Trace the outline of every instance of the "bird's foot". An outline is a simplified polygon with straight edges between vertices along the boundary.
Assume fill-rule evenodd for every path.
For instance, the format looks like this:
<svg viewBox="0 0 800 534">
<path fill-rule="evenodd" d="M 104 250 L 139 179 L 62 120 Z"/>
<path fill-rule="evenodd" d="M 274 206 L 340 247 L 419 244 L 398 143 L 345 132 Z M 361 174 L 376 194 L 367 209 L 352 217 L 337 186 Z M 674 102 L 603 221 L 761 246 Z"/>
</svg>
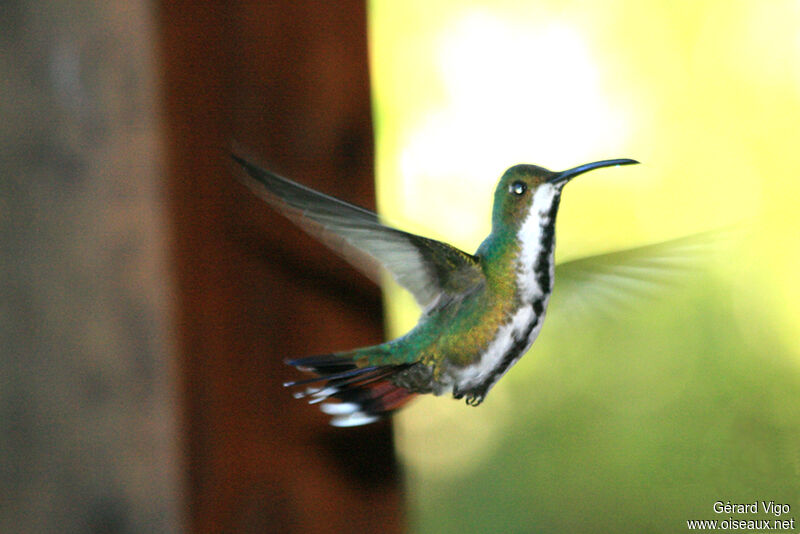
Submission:
<svg viewBox="0 0 800 534">
<path fill-rule="evenodd" d="M 484 399 L 484 395 L 479 393 L 473 393 L 466 396 L 466 404 L 474 407 L 480 405 Z"/>
</svg>

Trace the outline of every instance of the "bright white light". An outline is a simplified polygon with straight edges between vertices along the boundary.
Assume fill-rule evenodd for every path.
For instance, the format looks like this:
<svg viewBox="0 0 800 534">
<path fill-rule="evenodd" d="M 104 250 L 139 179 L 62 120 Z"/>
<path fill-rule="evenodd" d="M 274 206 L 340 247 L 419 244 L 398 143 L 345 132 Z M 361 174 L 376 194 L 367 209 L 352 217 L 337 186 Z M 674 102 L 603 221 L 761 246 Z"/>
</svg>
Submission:
<svg viewBox="0 0 800 534">
<path fill-rule="evenodd" d="M 527 22 L 502 19 L 484 12 L 471 11 L 442 32 L 438 47 L 432 52 L 438 60 L 440 75 L 449 97 L 445 106 L 413 129 L 402 151 L 400 163 L 407 197 L 420 213 L 410 218 L 422 218 L 432 210 L 441 212 L 450 206 L 463 211 L 463 204 L 440 202 L 461 189 L 474 196 L 475 187 L 482 191 L 487 183 L 493 185 L 506 167 L 518 163 L 534 163 L 555 168 L 574 165 L 589 155 L 611 153 L 624 142 L 626 122 L 606 99 L 601 86 L 596 62 L 580 33 L 567 25 L 546 24 L 538 27 Z M 476 231 L 483 221 L 459 221 L 463 233 Z M 449 191 L 431 192 L 434 183 L 448 183 Z M 447 218 L 458 220 L 458 214 L 442 213 Z"/>
</svg>

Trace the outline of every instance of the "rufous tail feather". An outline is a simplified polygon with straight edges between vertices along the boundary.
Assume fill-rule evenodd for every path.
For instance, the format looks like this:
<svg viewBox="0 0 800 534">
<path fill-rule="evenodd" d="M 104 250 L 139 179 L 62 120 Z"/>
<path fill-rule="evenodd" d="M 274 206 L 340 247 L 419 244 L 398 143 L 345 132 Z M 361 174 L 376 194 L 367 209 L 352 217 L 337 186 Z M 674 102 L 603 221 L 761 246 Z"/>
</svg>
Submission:
<svg viewBox="0 0 800 534">
<path fill-rule="evenodd" d="M 325 413 L 333 416 L 330 425 L 343 427 L 363 425 L 374 422 L 400 408 L 417 395 L 412 392 L 391 382 L 391 378 L 396 374 L 408 368 L 412 364 L 380 365 L 359 367 L 354 360 L 345 353 L 322 355 L 289 360 L 285 363 L 294 366 L 303 371 L 317 373 L 316 377 L 284 383 L 286 387 L 306 386 L 306 388 L 294 393 L 295 398 L 306 398 L 310 404 L 320 403 L 320 409 Z"/>
</svg>

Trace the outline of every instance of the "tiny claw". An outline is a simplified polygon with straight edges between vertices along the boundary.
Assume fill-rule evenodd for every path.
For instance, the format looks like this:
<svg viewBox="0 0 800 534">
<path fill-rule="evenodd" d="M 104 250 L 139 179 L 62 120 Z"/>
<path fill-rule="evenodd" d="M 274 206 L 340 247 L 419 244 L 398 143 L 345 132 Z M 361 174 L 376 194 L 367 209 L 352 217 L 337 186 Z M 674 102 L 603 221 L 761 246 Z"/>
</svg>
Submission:
<svg viewBox="0 0 800 534">
<path fill-rule="evenodd" d="M 469 394 L 471 395 L 467 396 L 466 401 L 467 405 L 475 407 L 479 405 L 483 402 L 484 398 L 484 396 L 479 394 Z"/>
</svg>

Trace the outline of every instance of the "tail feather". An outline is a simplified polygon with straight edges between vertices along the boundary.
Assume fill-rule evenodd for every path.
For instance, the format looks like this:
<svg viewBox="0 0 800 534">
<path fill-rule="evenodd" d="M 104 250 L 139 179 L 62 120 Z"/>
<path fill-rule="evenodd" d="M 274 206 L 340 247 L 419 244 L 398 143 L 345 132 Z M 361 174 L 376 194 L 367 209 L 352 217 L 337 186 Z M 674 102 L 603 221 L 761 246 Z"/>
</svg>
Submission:
<svg viewBox="0 0 800 534">
<path fill-rule="evenodd" d="M 351 360 L 330 354 L 287 360 L 286 364 L 294 366 L 303 371 L 309 371 L 324 374 L 333 374 L 344 371 L 356 369 L 357 365 Z"/>
<path fill-rule="evenodd" d="M 363 374 L 379 368 L 375 367 L 369 367 L 371 368 L 354 369 L 337 373 L 330 375 L 324 375 L 313 377 L 308 379 L 285 382 L 283 387 L 291 387 L 329 380 L 334 380 L 338 381 L 347 379 L 351 377 L 358 379 Z"/>
<path fill-rule="evenodd" d="M 293 394 L 297 398 L 310 398 L 309 404 L 323 403 L 319 405 L 323 412 L 333 416 L 331 422 L 332 426 L 355 426 L 371 423 L 391 413 L 411 400 L 416 394 L 391 382 L 391 378 L 398 373 L 407 369 L 415 364 L 399 364 L 359 367 L 355 361 L 345 355 L 330 354 L 290 360 L 286 363 L 294 366 L 301 370 L 315 373 L 320 376 L 284 383 L 288 387 L 320 384 Z M 340 402 L 325 402 L 334 399 Z"/>
</svg>

